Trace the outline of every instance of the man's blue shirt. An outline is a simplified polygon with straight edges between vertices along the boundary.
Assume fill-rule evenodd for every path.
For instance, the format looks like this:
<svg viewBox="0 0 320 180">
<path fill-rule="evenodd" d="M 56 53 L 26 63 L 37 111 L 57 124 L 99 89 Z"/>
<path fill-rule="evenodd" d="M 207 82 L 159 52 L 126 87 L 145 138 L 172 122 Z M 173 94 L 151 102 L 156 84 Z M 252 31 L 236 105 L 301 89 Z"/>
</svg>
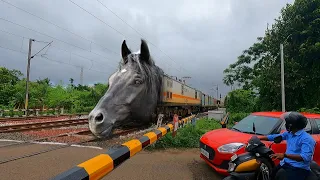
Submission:
<svg viewBox="0 0 320 180">
<path fill-rule="evenodd" d="M 281 166 L 285 163 L 286 163 L 294 167 L 310 170 L 310 162 L 312 161 L 316 143 L 312 136 L 303 130 L 299 130 L 301 131 L 298 131 L 294 134 L 287 132 L 287 131 L 281 134 L 282 138 L 287 141 L 287 145 L 286 154 L 299 154 L 303 159 L 303 161 L 297 161 L 287 158 L 285 158 L 279 162 Z M 272 135 L 268 135 L 267 137 L 269 141 L 273 141 L 275 137 L 279 137 L 279 134 L 274 134 Z"/>
</svg>

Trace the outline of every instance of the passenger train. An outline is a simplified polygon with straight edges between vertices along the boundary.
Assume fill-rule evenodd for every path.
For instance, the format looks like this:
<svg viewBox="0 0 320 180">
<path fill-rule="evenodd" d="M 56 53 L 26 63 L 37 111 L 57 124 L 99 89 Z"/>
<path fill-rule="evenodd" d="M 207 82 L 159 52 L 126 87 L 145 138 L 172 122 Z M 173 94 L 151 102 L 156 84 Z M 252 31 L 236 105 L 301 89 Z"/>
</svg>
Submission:
<svg viewBox="0 0 320 180">
<path fill-rule="evenodd" d="M 169 75 L 165 74 L 162 79 L 162 87 L 161 100 L 157 108 L 157 114 L 163 112 L 167 116 L 172 118 L 174 114 L 178 114 L 180 116 L 186 116 L 192 113 L 194 114 L 200 112 L 204 112 L 204 111 L 216 109 L 218 105 L 216 100 L 215 102 L 213 97 L 200 91 L 195 88 L 188 85 L 180 79 L 171 77 Z"/>
</svg>

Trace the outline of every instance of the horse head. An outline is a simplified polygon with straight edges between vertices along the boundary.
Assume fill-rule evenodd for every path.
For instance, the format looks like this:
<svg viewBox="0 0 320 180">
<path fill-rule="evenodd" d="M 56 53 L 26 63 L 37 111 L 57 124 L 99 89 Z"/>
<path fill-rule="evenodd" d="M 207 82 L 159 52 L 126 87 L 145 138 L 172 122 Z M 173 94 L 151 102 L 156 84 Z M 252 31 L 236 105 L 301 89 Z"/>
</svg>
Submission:
<svg viewBox="0 0 320 180">
<path fill-rule="evenodd" d="M 136 53 L 132 53 L 130 49 L 126 46 L 126 41 L 124 40 L 121 47 L 121 54 L 122 56 L 118 70 L 109 77 L 109 87 L 106 93 L 99 101 L 89 115 L 89 127 L 91 132 L 98 137 L 106 137 L 110 135 L 115 127 L 133 124 L 144 124 L 150 122 L 152 114 L 155 110 L 160 97 L 163 71 L 158 67 L 155 64 L 151 57 L 147 43 L 142 39 L 140 50 Z"/>
</svg>

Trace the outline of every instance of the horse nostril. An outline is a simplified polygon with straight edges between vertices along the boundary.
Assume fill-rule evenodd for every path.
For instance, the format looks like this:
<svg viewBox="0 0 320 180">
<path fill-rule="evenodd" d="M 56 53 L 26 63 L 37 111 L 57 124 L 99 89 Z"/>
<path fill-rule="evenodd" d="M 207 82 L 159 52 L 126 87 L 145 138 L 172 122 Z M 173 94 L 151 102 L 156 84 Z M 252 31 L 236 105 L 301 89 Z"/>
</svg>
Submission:
<svg viewBox="0 0 320 180">
<path fill-rule="evenodd" d="M 95 117 L 95 121 L 100 122 L 104 119 L 103 115 L 104 114 L 100 113 Z"/>
</svg>

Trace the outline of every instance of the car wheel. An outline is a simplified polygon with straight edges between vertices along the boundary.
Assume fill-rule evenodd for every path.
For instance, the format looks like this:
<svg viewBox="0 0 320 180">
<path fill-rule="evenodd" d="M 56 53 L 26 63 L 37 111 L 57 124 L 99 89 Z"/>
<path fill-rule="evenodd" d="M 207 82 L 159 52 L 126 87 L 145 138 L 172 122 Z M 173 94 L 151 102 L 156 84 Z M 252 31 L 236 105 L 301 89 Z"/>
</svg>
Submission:
<svg viewBox="0 0 320 180">
<path fill-rule="evenodd" d="M 255 174 L 255 178 L 253 179 L 260 180 L 269 180 L 271 174 L 272 168 L 272 166 L 270 162 L 266 159 L 260 159 L 261 164 L 260 165 Z"/>
</svg>

